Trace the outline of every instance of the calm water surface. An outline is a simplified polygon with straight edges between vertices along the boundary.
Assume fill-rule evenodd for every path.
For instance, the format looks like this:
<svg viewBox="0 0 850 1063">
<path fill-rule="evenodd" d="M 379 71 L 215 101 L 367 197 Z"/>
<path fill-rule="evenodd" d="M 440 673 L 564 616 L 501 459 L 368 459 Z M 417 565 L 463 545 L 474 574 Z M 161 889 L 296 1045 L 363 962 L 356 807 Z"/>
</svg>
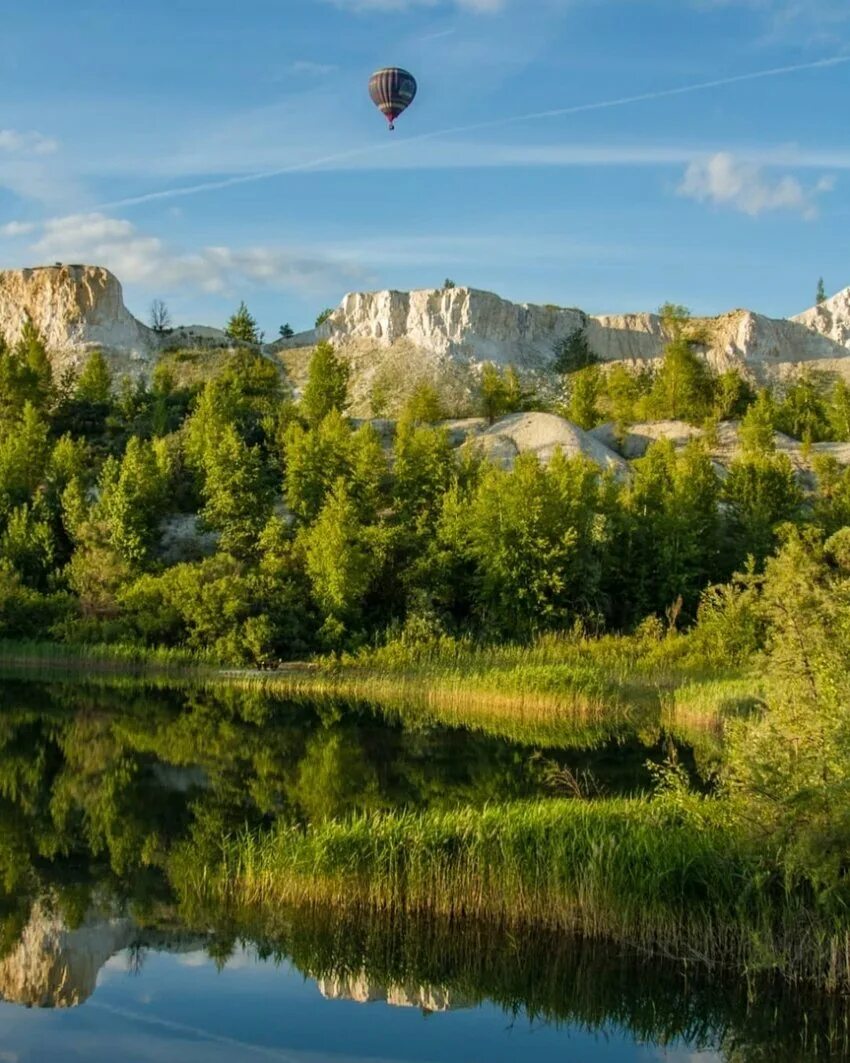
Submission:
<svg viewBox="0 0 850 1063">
<path fill-rule="evenodd" d="M 498 1063 L 505 1061 L 793 1061 L 846 1058 L 848 1011 L 842 1000 L 805 999 L 774 986 L 721 982 L 699 972 L 530 929 L 520 933 L 478 924 L 415 920 L 371 913 L 289 910 L 251 912 L 196 908 L 168 882 L 168 857 L 181 842 L 286 819 L 302 823 L 377 808 L 448 806 L 532 796 L 638 792 L 650 782 L 645 763 L 665 757 L 671 740 L 643 724 L 640 733 L 565 737 L 555 746 L 535 747 L 483 732 L 417 723 L 361 705 L 292 703 L 228 690 L 157 689 L 124 682 L 92 684 L 5 679 L 0 695 L 0 1061 L 237 1060 Z M 680 742 L 679 755 L 696 772 L 697 759 Z"/>
</svg>

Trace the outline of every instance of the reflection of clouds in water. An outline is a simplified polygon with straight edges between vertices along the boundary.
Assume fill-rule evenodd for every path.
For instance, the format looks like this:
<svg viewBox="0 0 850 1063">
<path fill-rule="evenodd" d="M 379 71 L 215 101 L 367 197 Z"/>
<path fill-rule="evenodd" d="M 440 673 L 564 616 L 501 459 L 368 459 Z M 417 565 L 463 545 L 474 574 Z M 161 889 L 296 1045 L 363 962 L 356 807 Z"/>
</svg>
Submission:
<svg viewBox="0 0 850 1063">
<path fill-rule="evenodd" d="M 190 968 L 197 968 L 206 966 L 210 963 L 210 959 L 206 951 L 202 950 L 183 954 L 177 957 L 177 961 L 180 966 Z"/>
<path fill-rule="evenodd" d="M 91 1001 L 88 1006 L 108 1013 L 119 1019 L 172 1032 L 177 1035 L 173 1042 L 152 1034 L 146 1038 L 137 1032 L 130 1034 L 117 1033 L 114 1037 L 101 1033 L 92 1045 L 91 1054 L 81 1053 L 80 1057 L 93 1060 L 128 1058 L 143 1061 L 150 1060 L 159 1063 L 232 1063 L 247 1056 L 271 1059 L 283 1063 L 403 1063 L 390 1057 L 353 1056 L 311 1051 L 289 1051 L 225 1036 L 197 1027 L 136 1012 L 130 1009 Z M 202 1043 L 187 1043 L 185 1037 L 197 1037 Z M 83 1048 L 81 1038 L 76 1038 L 76 1047 Z M 241 1054 L 234 1057 L 234 1050 L 238 1050 Z M 14 1062 L 18 1057 L 10 1057 Z"/>
</svg>

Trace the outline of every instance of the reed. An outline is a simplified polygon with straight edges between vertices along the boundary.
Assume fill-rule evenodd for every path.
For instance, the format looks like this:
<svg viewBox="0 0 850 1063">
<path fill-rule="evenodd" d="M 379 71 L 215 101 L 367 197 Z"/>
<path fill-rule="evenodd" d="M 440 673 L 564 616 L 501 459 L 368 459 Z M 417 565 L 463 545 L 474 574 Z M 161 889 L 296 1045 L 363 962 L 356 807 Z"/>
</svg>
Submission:
<svg viewBox="0 0 850 1063">
<path fill-rule="evenodd" d="M 147 647 L 130 644 L 84 644 L 2 639 L 0 643 L 0 666 L 6 669 L 39 670 L 63 669 L 102 672 L 136 670 L 178 671 L 201 670 L 209 671 L 216 663 L 211 659 L 194 652 L 172 647 Z"/>
<path fill-rule="evenodd" d="M 730 825 L 722 801 L 692 799 L 687 808 L 662 800 L 620 800 L 522 802 L 489 807 L 374 814 L 302 827 L 286 825 L 224 839 L 213 858 L 187 847 L 176 854 L 172 871 L 181 892 L 249 905 L 320 904 L 343 907 L 355 903 L 376 909 L 463 919 L 487 919 L 502 925 L 537 925 L 594 939 L 611 940 L 657 955 L 740 970 L 770 970 L 791 981 L 802 980 L 830 988 L 850 986 L 850 927 L 820 915 L 807 889 L 788 889 L 761 855 Z"/>
</svg>

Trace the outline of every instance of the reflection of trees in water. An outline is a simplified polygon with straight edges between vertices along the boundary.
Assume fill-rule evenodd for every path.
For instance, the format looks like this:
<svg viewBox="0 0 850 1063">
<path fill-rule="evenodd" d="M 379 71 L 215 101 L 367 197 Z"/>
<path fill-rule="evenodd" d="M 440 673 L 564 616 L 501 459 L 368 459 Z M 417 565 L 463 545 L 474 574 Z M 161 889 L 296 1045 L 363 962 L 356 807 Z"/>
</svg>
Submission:
<svg viewBox="0 0 850 1063">
<path fill-rule="evenodd" d="M 74 853 L 108 863 L 115 875 L 127 876 L 138 866 L 163 866 L 175 841 L 190 834 L 210 840 L 225 832 L 283 817 L 294 821 L 316 820 L 379 808 L 472 804 L 549 792 L 552 767 L 576 773 L 591 771 L 610 792 L 629 791 L 647 785 L 645 762 L 653 749 L 637 738 L 591 750 L 538 750 L 480 732 L 404 722 L 401 718 L 335 702 L 286 702 L 222 686 L 203 690 L 156 688 L 125 681 L 99 684 L 6 682 L 0 694 L 0 875 L 10 888 L 32 863 Z"/>
<path fill-rule="evenodd" d="M 175 845 L 188 837 L 214 848 L 224 832 L 265 825 L 273 819 L 317 820 L 375 808 L 471 805 L 551 791 L 552 778 L 579 778 L 588 771 L 611 793 L 633 790 L 646 784 L 644 762 L 664 750 L 634 736 L 588 749 L 537 749 L 480 732 L 421 724 L 336 702 L 285 702 L 227 688 L 178 691 L 123 682 L 96 685 L 5 683 L 0 691 L 0 958 L 14 951 L 37 898 L 48 892 L 64 927 L 81 927 L 97 898 L 107 894 L 140 927 L 134 956 L 140 964 L 152 929 L 176 925 L 167 875 Z M 475 924 L 285 912 L 262 918 L 218 910 L 188 924 L 216 928 L 207 949 L 221 965 L 240 939 L 256 940 L 263 955 L 291 958 L 302 971 L 336 986 L 373 986 L 398 999 L 495 1001 L 511 1015 L 597 1028 L 622 1027 L 641 1039 L 663 1042 L 683 1037 L 691 1046 L 723 1044 L 727 1059 L 744 1063 L 809 1059 L 833 1049 L 846 1016 L 842 1002 L 820 998 L 804 1001 L 779 986 L 761 987 L 749 998 L 745 987 L 654 962 L 645 964 L 601 947 L 530 932 L 510 935 Z M 807 1048 L 799 1048 L 805 1010 L 811 1038 Z"/>
<path fill-rule="evenodd" d="M 850 1050 L 850 1001 L 844 998 L 796 993 L 786 984 L 765 980 L 758 983 L 726 978 L 684 965 L 644 959 L 626 950 L 528 928 L 508 931 L 482 923 L 402 916 L 374 912 L 317 908 L 268 911 L 228 910 L 219 908 L 183 909 L 188 922 L 215 929 L 217 958 L 239 941 L 254 943 L 259 955 L 276 962 L 291 961 L 302 973 L 331 988 L 331 995 L 350 995 L 355 998 L 442 1000 L 463 1005 L 494 1002 L 514 1021 L 543 1022 L 601 1033 L 621 1030 L 637 1040 L 666 1046 L 680 1040 L 693 1050 L 718 1049 L 729 1063 L 795 1063 L 820 1058 L 843 1058 Z"/>
</svg>

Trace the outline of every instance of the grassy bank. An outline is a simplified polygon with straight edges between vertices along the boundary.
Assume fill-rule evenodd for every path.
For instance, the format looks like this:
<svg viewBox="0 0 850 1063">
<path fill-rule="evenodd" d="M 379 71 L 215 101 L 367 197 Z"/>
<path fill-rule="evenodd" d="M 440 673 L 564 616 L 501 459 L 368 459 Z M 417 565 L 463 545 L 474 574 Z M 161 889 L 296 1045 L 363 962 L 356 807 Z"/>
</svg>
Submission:
<svg viewBox="0 0 850 1063">
<path fill-rule="evenodd" d="M 371 908 L 455 918 L 483 918 L 505 925 L 535 925 L 629 945 L 649 953 L 742 971 L 769 970 L 785 978 L 831 988 L 850 988 L 850 928 L 819 914 L 806 890 L 787 890 L 764 857 L 731 828 L 722 802 L 688 799 L 687 809 L 667 800 L 546 801 L 450 811 L 379 814 L 307 827 L 280 826 L 267 833 L 228 838 L 215 853 L 186 848 L 176 857 L 173 872 L 182 894 L 250 905 L 321 904 L 344 907 L 355 902 Z"/>
<path fill-rule="evenodd" d="M 5 669 L 19 669 L 23 671 L 48 671 L 61 670 L 105 673 L 148 672 L 173 672 L 178 675 L 193 672 L 212 673 L 216 666 L 213 661 L 190 651 L 165 647 L 152 648 L 128 644 L 72 644 L 39 641 L 1 639 L 0 644 L 0 665 Z"/>
<path fill-rule="evenodd" d="M 512 738 L 531 737 L 537 741 L 558 740 L 565 730 L 584 733 L 589 744 L 615 736 L 617 732 L 663 729 L 719 737 L 723 719 L 748 708 L 761 697 L 760 679 L 739 668 L 719 669 L 694 655 L 688 636 L 672 635 L 662 639 L 633 636 L 586 637 L 565 635 L 543 637 L 531 645 L 480 645 L 464 639 L 443 638 L 419 645 L 396 642 L 335 658 L 319 658 L 312 669 L 290 669 L 268 673 L 230 673 L 232 681 L 292 695 L 312 694 L 366 701 L 405 711 L 415 707 L 449 724 L 481 725 Z"/>
</svg>

